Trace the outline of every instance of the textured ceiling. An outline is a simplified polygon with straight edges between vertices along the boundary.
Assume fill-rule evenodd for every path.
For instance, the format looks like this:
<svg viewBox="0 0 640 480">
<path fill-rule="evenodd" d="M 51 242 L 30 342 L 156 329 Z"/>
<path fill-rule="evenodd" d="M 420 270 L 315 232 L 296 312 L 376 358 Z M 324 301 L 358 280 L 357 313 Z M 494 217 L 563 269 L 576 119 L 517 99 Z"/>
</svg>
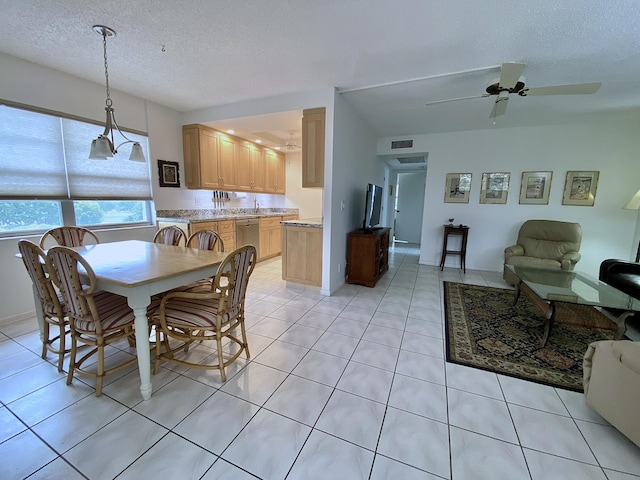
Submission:
<svg viewBox="0 0 640 480">
<path fill-rule="evenodd" d="M 98 1 L 0 0 L 0 51 L 103 84 L 101 39 L 90 28 L 95 24 L 105 24 L 118 32 L 108 43 L 111 87 L 183 111 L 284 94 L 336 87 L 340 90 L 354 90 L 343 94 L 380 136 L 385 136 L 526 125 L 555 124 L 574 120 L 585 114 L 640 108 L 640 3 L 636 0 L 531 0 L 522 3 L 493 0 L 268 0 L 104 0 Z M 499 64 L 509 61 L 527 63 L 525 74 L 528 87 L 601 81 L 603 87 L 595 95 L 511 98 L 506 114 L 493 123 L 489 117 L 493 98 L 483 98 L 426 106 L 425 102 L 482 94 L 491 80 L 499 76 Z M 281 139 L 292 128 L 299 132 L 298 111 L 277 126 L 273 117 L 263 125 L 251 122 L 251 132 L 276 132 Z"/>
</svg>

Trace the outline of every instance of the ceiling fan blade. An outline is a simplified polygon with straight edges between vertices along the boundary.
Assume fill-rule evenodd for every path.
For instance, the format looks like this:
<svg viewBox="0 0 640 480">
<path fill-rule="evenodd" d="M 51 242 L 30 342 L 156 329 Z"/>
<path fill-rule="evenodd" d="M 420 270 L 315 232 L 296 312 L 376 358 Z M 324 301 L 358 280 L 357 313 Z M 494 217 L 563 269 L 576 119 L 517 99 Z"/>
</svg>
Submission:
<svg viewBox="0 0 640 480">
<path fill-rule="evenodd" d="M 494 118 L 501 115 L 505 114 L 509 98 L 506 96 L 499 96 L 496 100 L 492 109 L 490 116 L 490 118 Z"/>
<path fill-rule="evenodd" d="M 526 88 L 518 95 L 525 96 L 554 95 L 588 94 L 595 94 L 599 89 L 602 83 L 585 83 L 583 84 L 564 85 L 530 88 Z"/>
<path fill-rule="evenodd" d="M 501 88 L 512 89 L 515 87 L 518 81 L 526 66 L 526 64 L 518 63 L 511 63 L 503 63 L 501 67 L 501 72 L 499 84 Z"/>
<path fill-rule="evenodd" d="M 483 98 L 491 95 L 487 93 L 488 94 L 484 94 L 472 96 L 462 97 L 450 99 L 435 101 L 426 103 L 425 105 L 432 105 L 445 103 L 463 100 L 479 98 Z"/>
</svg>

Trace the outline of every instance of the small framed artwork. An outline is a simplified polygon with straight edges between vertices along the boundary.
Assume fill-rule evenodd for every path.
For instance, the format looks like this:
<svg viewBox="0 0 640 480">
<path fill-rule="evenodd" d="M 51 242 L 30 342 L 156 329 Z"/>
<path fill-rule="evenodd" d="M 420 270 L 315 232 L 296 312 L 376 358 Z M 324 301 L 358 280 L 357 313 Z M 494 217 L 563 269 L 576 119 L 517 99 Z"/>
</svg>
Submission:
<svg viewBox="0 0 640 480">
<path fill-rule="evenodd" d="M 448 173 L 446 176 L 444 202 L 447 203 L 468 203 L 470 191 L 472 175 L 471 173 Z"/>
<path fill-rule="evenodd" d="M 482 177 L 480 197 L 480 204 L 506 204 L 509 187 L 510 173 L 506 172 L 494 172 L 490 173 L 483 173 Z"/>
<path fill-rule="evenodd" d="M 565 205 L 590 206 L 594 205 L 599 175 L 599 171 L 569 171 L 567 172 L 562 204 Z"/>
<path fill-rule="evenodd" d="M 180 187 L 179 168 L 179 162 L 174 162 L 162 160 L 158 160 L 159 183 L 160 187 Z"/>
<path fill-rule="evenodd" d="M 551 185 L 552 173 L 551 171 L 541 171 L 537 172 L 522 172 L 521 188 L 519 202 L 521 204 L 526 204 L 547 205 L 549 201 L 549 194 Z"/>
</svg>

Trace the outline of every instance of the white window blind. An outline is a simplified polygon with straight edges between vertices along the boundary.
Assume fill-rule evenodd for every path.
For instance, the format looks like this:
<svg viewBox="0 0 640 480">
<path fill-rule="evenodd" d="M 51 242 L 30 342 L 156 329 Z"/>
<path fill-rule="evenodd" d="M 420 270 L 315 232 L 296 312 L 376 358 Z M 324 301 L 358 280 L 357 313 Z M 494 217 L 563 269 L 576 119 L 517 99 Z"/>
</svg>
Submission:
<svg viewBox="0 0 640 480">
<path fill-rule="evenodd" d="M 133 162 L 128 160 L 132 144 L 125 144 L 116 156 L 105 160 L 88 160 L 91 141 L 104 131 L 104 127 L 85 122 L 0 105 L 0 198 L 11 199 L 25 198 L 36 199 L 67 199 L 80 200 L 85 199 L 108 200 L 151 200 L 151 194 L 149 162 Z M 147 136 L 125 132 L 129 139 L 140 142 L 147 159 L 149 159 Z"/>
</svg>

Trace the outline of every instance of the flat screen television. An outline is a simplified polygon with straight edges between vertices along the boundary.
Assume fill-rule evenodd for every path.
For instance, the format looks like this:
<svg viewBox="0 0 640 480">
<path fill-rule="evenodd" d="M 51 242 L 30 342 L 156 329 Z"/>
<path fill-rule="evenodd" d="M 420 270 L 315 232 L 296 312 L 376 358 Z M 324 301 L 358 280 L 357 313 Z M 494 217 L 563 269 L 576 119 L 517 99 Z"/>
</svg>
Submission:
<svg viewBox="0 0 640 480">
<path fill-rule="evenodd" d="M 380 224 L 383 188 L 382 187 L 369 183 L 367 187 L 366 195 L 365 210 L 363 225 L 363 230 L 370 230 L 374 227 Z"/>
</svg>

